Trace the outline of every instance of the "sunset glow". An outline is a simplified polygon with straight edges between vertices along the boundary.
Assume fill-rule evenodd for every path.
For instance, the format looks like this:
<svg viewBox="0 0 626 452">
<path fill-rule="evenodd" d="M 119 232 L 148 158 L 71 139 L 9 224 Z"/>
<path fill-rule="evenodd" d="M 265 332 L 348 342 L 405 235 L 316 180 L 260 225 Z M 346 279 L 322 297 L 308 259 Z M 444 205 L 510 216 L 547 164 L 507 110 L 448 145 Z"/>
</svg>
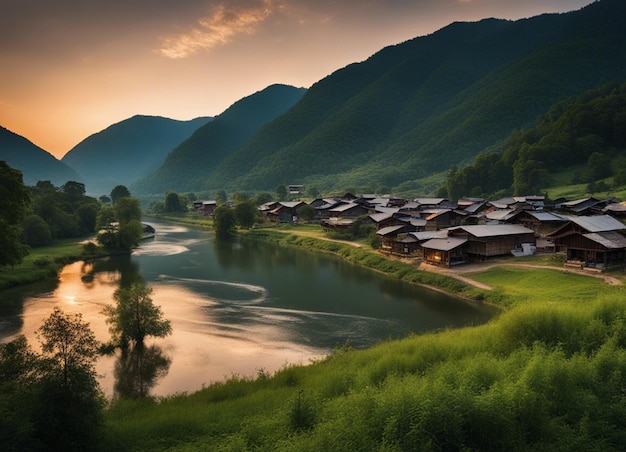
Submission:
<svg viewBox="0 0 626 452">
<path fill-rule="evenodd" d="M 0 125 L 28 139 L 59 158 L 85 138 L 135 114 L 156 115 L 179 119 L 218 115 L 236 101 L 277 82 L 306 88 L 345 65 L 363 60 L 384 47 L 433 32 L 455 21 L 475 21 L 488 17 L 518 19 L 543 13 L 572 11 L 589 4 L 592 0 L 415 0 L 311 1 L 299 0 L 204 0 L 111 2 L 26 0 L 22 2 L 1 1 L 0 33 Z"/>
</svg>

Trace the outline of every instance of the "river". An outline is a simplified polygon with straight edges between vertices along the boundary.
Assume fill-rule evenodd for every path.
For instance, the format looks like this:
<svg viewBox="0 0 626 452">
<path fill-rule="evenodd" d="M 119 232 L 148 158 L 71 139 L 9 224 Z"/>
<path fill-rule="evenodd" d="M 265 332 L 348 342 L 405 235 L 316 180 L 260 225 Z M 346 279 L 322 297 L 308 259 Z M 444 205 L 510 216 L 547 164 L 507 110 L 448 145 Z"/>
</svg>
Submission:
<svg viewBox="0 0 626 452">
<path fill-rule="evenodd" d="M 143 281 L 153 289 L 152 298 L 172 324 L 173 334 L 163 339 L 148 338 L 144 350 L 101 357 L 96 364 L 100 383 L 107 396 L 168 395 L 199 390 L 205 385 L 233 376 L 252 377 L 260 371 L 271 373 L 289 364 L 306 364 L 347 343 L 356 348 L 368 347 L 384 340 L 400 338 L 410 334 L 484 323 L 495 314 L 494 309 L 391 279 L 330 256 L 253 241 L 225 243 L 215 241 L 211 232 L 160 221 L 147 221 L 157 229 L 156 238 L 145 241 L 129 256 L 107 258 L 90 263 L 77 262 L 63 268 L 58 283 L 48 283 L 2 292 L 1 297 L 19 307 L 14 311 L 0 314 L 0 342 L 8 342 L 23 333 L 35 350 L 39 347 L 35 332 L 56 306 L 66 313 L 80 313 L 101 342 L 110 339 L 102 308 L 112 303 L 114 291 L 135 281 Z M 80 277 L 88 273 L 94 278 L 87 281 Z"/>
</svg>

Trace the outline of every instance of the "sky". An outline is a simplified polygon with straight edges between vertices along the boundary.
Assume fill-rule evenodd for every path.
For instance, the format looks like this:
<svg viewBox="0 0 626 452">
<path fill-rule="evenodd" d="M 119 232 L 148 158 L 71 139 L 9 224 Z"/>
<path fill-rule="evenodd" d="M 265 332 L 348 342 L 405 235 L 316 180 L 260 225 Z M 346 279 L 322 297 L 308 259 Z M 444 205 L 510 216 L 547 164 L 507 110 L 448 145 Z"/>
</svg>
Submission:
<svg viewBox="0 0 626 452">
<path fill-rule="evenodd" d="M 0 125 L 30 140 L 59 159 L 76 145 L 89 136 L 137 114 L 160 116 L 181 120 L 218 115 L 238 100 L 277 83 L 309 88 L 314 83 L 346 65 L 364 60 L 384 47 L 429 34 L 455 21 L 473 21 L 493 17 L 512 20 L 548 13 L 565 12 L 580 9 L 593 0 L 175 0 L 0 0 Z"/>
</svg>

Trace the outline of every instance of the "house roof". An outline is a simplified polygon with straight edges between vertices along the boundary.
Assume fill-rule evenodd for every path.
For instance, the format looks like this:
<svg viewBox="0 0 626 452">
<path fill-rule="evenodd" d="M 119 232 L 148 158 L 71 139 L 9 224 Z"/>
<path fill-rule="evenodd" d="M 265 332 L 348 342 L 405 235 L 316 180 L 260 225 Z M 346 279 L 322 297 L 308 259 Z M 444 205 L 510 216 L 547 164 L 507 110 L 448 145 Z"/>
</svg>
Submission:
<svg viewBox="0 0 626 452">
<path fill-rule="evenodd" d="M 375 223 L 379 223 L 388 219 L 393 218 L 393 213 L 387 212 L 384 212 L 380 213 L 370 214 L 369 216 Z"/>
<path fill-rule="evenodd" d="M 591 233 L 583 234 L 584 237 L 597 243 L 605 247 L 611 249 L 619 249 L 626 248 L 626 237 L 620 233 L 615 231 L 606 231 L 608 232 Z"/>
<path fill-rule="evenodd" d="M 600 232 L 621 230 L 626 229 L 626 225 L 620 221 L 609 215 L 579 216 L 572 216 L 560 215 L 565 219 L 574 223 L 589 232 Z"/>
<path fill-rule="evenodd" d="M 447 238 L 447 230 L 439 230 L 437 231 L 427 231 L 413 232 L 409 232 L 409 234 L 415 237 L 419 241 L 426 241 L 435 238 Z"/>
<path fill-rule="evenodd" d="M 532 216 L 539 221 L 544 222 L 558 221 L 559 222 L 568 221 L 560 215 L 557 215 L 547 211 L 523 211 Z"/>
<path fill-rule="evenodd" d="M 395 226 L 390 226 L 382 228 L 377 231 L 376 230 L 376 234 L 383 236 L 390 234 L 392 234 L 404 228 L 406 226 L 404 225 L 393 225 Z"/>
<path fill-rule="evenodd" d="M 490 220 L 506 221 L 508 219 L 514 216 L 515 212 L 519 212 L 515 209 L 498 209 L 493 211 L 486 214 L 485 217 Z"/>
<path fill-rule="evenodd" d="M 360 205 L 355 203 L 346 203 L 341 205 L 340 205 L 330 209 L 330 211 L 337 212 L 344 212 L 353 208 L 359 207 L 362 208 L 364 207 Z"/>
<path fill-rule="evenodd" d="M 476 237 L 486 237 L 523 234 L 534 233 L 534 231 L 523 226 L 515 224 L 494 224 L 492 225 L 471 225 L 449 228 L 448 231 L 453 231 L 462 230 Z"/>
<path fill-rule="evenodd" d="M 449 251 L 458 247 L 466 243 L 469 240 L 462 238 L 449 237 L 445 238 L 434 238 L 422 244 L 422 247 L 441 251 Z"/>
<path fill-rule="evenodd" d="M 447 198 L 416 198 L 412 201 L 414 201 L 422 205 L 439 205 L 445 202 L 449 202 Z"/>
</svg>

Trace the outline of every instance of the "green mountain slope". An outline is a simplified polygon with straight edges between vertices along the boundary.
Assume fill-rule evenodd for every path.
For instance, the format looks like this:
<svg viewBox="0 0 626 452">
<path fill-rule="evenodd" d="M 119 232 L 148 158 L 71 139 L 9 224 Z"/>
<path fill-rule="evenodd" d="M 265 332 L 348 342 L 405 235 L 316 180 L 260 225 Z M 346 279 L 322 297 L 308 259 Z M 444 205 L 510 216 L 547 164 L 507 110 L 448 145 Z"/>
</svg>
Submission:
<svg viewBox="0 0 626 452">
<path fill-rule="evenodd" d="M 244 146 L 207 175 L 207 188 L 272 189 L 279 184 L 297 183 L 314 184 L 323 190 L 350 186 L 375 191 L 378 187 L 409 188 L 413 182 L 456 165 L 467 163 L 487 148 L 504 139 L 513 131 L 528 125 L 555 103 L 611 80 L 626 81 L 626 29 L 620 21 L 626 16 L 626 3 L 615 0 L 602 0 L 576 12 L 540 16 L 518 21 L 488 19 L 475 23 L 455 23 L 435 33 L 384 49 L 363 62 L 345 67 L 313 85 L 294 108 L 262 129 Z"/>
<path fill-rule="evenodd" d="M 5 128 L 0 127 L 0 160 L 6 161 L 11 167 L 20 170 L 23 174 L 23 180 L 26 185 L 33 186 L 40 180 L 46 180 L 51 181 L 54 185 L 59 186 L 64 184 L 68 181 L 82 181 L 81 177 L 71 168 L 58 160 L 48 152 L 37 146 L 25 138 L 12 132 Z"/>
<path fill-rule="evenodd" d="M 90 136 L 74 147 L 62 158 L 62 162 L 75 169 L 85 180 L 87 191 L 91 193 L 108 193 L 118 184 L 129 185 L 140 177 L 148 175 L 162 163 L 166 155 L 176 146 L 191 135 L 195 130 L 209 122 L 212 118 L 202 117 L 187 121 L 180 121 L 162 117 L 137 115 L 113 125 L 100 132 Z"/>
<path fill-rule="evenodd" d="M 488 152 L 477 157 L 473 163 L 460 169 L 453 168 L 448 172 L 445 186 L 439 194 L 455 199 L 464 196 L 489 196 L 501 190 L 509 194 L 524 195 L 543 192 L 550 182 L 552 175 L 570 168 L 576 168 L 571 183 L 595 183 L 612 176 L 613 189 L 626 184 L 626 84 L 610 83 L 555 105 L 548 112 L 537 119 L 535 126 L 514 133 L 498 147 L 497 152 Z"/>
<path fill-rule="evenodd" d="M 263 126 L 292 107 L 307 91 L 303 88 L 275 84 L 238 101 L 210 122 L 197 130 L 169 154 L 163 163 L 154 173 L 132 185 L 133 192 L 142 193 L 162 193 L 168 190 L 181 191 L 196 191 L 204 189 L 206 176 L 224 160 L 243 145 Z"/>
</svg>

